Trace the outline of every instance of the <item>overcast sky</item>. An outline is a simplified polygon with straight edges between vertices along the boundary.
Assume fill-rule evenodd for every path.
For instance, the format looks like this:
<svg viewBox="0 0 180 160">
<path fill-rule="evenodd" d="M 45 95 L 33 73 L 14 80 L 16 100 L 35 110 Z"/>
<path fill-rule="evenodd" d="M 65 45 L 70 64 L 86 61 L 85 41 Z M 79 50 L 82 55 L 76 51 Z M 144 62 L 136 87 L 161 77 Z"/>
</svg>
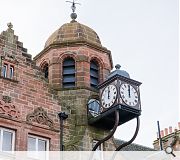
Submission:
<svg viewBox="0 0 180 160">
<path fill-rule="evenodd" d="M 142 82 L 141 88 L 141 96 L 142 110 L 140 131 L 135 141 L 135 143 L 152 147 L 153 140 L 156 140 L 157 124 L 157 120 L 160 120 L 161 129 L 171 126 L 176 127 L 179 119 L 178 84 L 178 0 L 97 0 L 77 0 L 82 4 L 77 6 L 77 12 L 78 16 L 77 21 L 90 27 L 97 32 L 104 46 L 111 50 L 114 63 L 114 65 L 118 63 L 130 74 L 131 78 Z M 64 23 L 70 22 L 70 4 L 65 2 L 65 0 L 0 0 L 0 32 L 7 29 L 6 23 L 11 22 L 14 26 L 15 34 L 19 36 L 19 40 L 23 42 L 28 51 L 33 57 L 43 49 L 45 42 L 50 35 Z M 134 119 L 132 122 L 120 126 L 115 136 L 121 139 L 126 140 L 130 139 L 134 133 L 135 127 Z"/>
</svg>

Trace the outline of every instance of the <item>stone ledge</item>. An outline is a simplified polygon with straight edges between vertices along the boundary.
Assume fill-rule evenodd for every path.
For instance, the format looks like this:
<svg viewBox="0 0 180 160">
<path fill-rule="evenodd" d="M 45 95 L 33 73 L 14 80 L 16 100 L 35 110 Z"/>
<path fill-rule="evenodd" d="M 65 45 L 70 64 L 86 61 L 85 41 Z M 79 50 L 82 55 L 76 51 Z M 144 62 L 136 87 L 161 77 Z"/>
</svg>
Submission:
<svg viewBox="0 0 180 160">
<path fill-rule="evenodd" d="M 53 88 L 58 91 L 62 91 L 75 90 L 84 89 L 95 92 L 99 93 L 99 91 L 100 90 L 89 87 L 74 87 L 70 88 Z"/>
<path fill-rule="evenodd" d="M 0 79 L 6 80 L 12 82 L 18 83 L 19 81 L 14 79 L 8 78 L 1 76 L 0 75 Z"/>
</svg>

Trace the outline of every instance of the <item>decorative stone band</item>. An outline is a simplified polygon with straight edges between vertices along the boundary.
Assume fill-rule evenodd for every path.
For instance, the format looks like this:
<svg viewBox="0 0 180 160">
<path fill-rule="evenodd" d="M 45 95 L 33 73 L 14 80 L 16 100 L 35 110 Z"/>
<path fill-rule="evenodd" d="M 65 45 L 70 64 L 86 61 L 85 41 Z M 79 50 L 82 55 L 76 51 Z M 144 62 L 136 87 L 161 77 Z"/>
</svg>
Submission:
<svg viewBox="0 0 180 160">
<path fill-rule="evenodd" d="M 18 111 L 16 106 L 11 103 L 7 103 L 4 101 L 0 101 L 0 116 L 5 116 L 11 118 L 19 118 L 20 116 L 20 111 Z"/>
<path fill-rule="evenodd" d="M 52 120 L 48 117 L 47 112 L 41 107 L 39 107 L 35 109 L 34 112 L 27 115 L 26 119 L 27 123 L 28 121 L 31 125 L 33 122 L 36 123 L 43 125 L 46 125 L 50 127 L 50 128 L 54 128 L 54 125 Z"/>
</svg>

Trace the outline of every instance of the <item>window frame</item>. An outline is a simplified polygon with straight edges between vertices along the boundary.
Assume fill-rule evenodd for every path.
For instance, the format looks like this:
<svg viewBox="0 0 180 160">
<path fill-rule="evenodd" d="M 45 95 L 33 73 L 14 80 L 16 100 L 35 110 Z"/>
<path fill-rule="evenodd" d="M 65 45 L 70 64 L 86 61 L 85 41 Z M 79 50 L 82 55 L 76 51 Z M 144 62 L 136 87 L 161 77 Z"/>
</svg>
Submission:
<svg viewBox="0 0 180 160">
<path fill-rule="evenodd" d="M 9 77 L 10 79 L 13 79 L 14 76 L 14 66 L 10 65 L 10 68 L 9 68 Z M 11 72 L 11 71 L 13 71 Z M 11 69 L 12 69 L 12 70 Z"/>
<path fill-rule="evenodd" d="M 0 127 L 0 151 L 5 152 L 14 152 L 15 150 L 15 131 L 13 130 L 2 127 Z M 11 147 L 11 151 L 3 151 L 3 139 L 4 131 L 12 133 L 12 142 L 10 143 L 12 143 Z"/>
<path fill-rule="evenodd" d="M 63 61 L 62 66 L 62 87 L 65 88 L 72 88 L 76 87 L 76 63 L 74 59 L 75 58 L 70 57 L 66 57 Z M 70 72 L 69 73 L 67 72 L 68 70 L 68 68 Z M 67 64 L 68 62 L 69 60 L 69 64 Z M 67 79 L 66 80 L 66 81 L 63 80 Z"/>
<path fill-rule="evenodd" d="M 49 64 L 46 62 L 42 67 L 42 71 L 44 74 L 44 78 L 48 79 L 49 77 Z"/>
<path fill-rule="evenodd" d="M 100 78 L 99 73 L 100 69 L 99 64 L 96 60 L 92 59 L 90 62 L 90 87 L 95 88 L 97 88 L 97 86 L 99 83 Z M 97 81 L 97 84 L 93 83 L 93 80 Z M 93 75 L 95 72 L 97 75 L 98 76 Z M 95 64 L 95 68 L 94 66 Z"/>
<path fill-rule="evenodd" d="M 42 140 L 46 141 L 46 150 L 44 151 L 48 151 L 51 149 L 49 148 L 50 146 L 49 147 L 50 139 L 39 136 L 34 135 L 30 134 L 28 134 L 27 147 L 27 151 L 29 151 L 28 148 L 29 138 L 33 138 L 37 141 L 35 143 L 36 147 L 35 145 L 35 151 L 38 151 L 38 140 Z"/>
<path fill-rule="evenodd" d="M 13 64 L 12 63 L 4 62 L 2 65 L 1 77 L 2 76 L 4 78 L 10 79 L 14 79 L 15 72 L 15 68 Z M 12 73 L 11 71 L 12 68 Z M 5 68 L 7 69 L 4 69 Z"/>
<path fill-rule="evenodd" d="M 2 76 L 5 78 L 7 78 L 8 72 L 8 65 L 9 64 L 5 63 L 4 62 L 2 72 Z"/>
</svg>

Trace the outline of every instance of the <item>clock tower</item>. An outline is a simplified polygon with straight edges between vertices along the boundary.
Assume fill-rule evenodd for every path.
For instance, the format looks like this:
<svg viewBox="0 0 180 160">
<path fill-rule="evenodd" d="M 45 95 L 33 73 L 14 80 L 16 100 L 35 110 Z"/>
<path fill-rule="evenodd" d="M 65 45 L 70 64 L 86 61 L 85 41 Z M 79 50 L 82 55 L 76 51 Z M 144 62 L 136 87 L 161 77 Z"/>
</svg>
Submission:
<svg viewBox="0 0 180 160">
<path fill-rule="evenodd" d="M 119 107 L 119 110 L 123 110 L 123 112 L 119 112 L 120 116 L 124 116 L 124 119 L 120 123 L 122 124 L 136 116 L 134 112 L 137 108 L 139 115 L 140 109 L 139 87 L 140 83 L 132 80 L 128 77 L 122 76 L 120 69 L 109 74 L 113 67 L 111 52 L 103 46 L 97 33 L 91 28 L 76 21 L 77 16 L 75 12 L 75 3 L 73 0 L 72 7 L 71 22 L 64 24 L 51 35 L 46 42 L 43 50 L 34 58 L 36 65 L 40 67 L 44 73 L 45 77 L 52 89 L 52 91 L 56 96 L 59 101 L 59 105 L 61 106 L 61 111 L 66 113 L 69 117 L 65 120 L 64 127 L 64 150 L 92 150 L 97 141 L 99 141 L 108 135 L 114 122 L 113 115 L 114 110 L 110 109 Z M 106 151 L 115 150 L 115 144 L 112 138 L 102 144 L 101 149 Z M 127 108 L 133 112 L 127 116 L 126 108 Z"/>
<path fill-rule="evenodd" d="M 80 23 L 73 19 L 70 23 L 66 23 L 59 27 L 48 39 L 45 44 L 44 48 L 34 59 L 37 65 L 44 71 L 45 77 L 52 89 L 52 90 L 59 100 L 62 112 L 66 112 L 68 114 L 68 118 L 65 120 L 64 127 L 64 150 L 92 150 L 94 142 L 100 139 L 108 134 L 108 130 L 100 129 L 95 127 L 88 124 L 87 110 L 87 105 L 92 99 L 99 102 L 99 89 L 97 88 L 98 84 L 103 82 L 106 79 L 113 67 L 111 52 L 106 48 L 102 46 L 100 39 L 98 35 L 94 30 L 87 26 Z M 111 140 L 103 145 L 103 150 L 115 150 L 115 145 L 112 138 Z"/>
</svg>

